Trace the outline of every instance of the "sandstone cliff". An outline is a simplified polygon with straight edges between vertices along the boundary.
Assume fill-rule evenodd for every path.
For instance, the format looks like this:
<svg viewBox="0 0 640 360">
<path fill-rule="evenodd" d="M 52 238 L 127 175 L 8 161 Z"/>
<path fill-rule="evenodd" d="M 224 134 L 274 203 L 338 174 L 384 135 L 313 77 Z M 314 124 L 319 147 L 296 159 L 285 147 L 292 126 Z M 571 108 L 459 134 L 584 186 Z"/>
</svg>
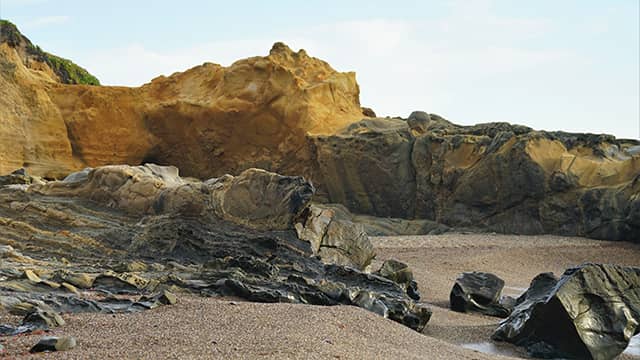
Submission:
<svg viewBox="0 0 640 360">
<path fill-rule="evenodd" d="M 29 168 L 33 174 L 55 177 L 74 169 L 111 164 L 138 164 L 149 162 L 169 165 L 177 163 L 186 175 L 206 178 L 257 167 L 289 174 L 311 174 L 306 134 L 329 134 L 363 117 L 359 102 L 359 90 L 354 73 L 339 73 L 321 60 L 308 56 L 304 50 L 294 52 L 282 43 L 275 43 L 268 56 L 240 60 L 228 67 L 207 63 L 182 73 L 159 77 L 139 88 L 74 85 L 66 84 L 48 61 L 35 61 L 28 49 L 36 48 L 19 33 L 13 37 L 1 37 L 1 48 L 3 101 L 1 105 L 3 126 L 0 132 L 3 159 L 0 165 L 0 172 L 5 173 L 22 166 Z"/>
</svg>

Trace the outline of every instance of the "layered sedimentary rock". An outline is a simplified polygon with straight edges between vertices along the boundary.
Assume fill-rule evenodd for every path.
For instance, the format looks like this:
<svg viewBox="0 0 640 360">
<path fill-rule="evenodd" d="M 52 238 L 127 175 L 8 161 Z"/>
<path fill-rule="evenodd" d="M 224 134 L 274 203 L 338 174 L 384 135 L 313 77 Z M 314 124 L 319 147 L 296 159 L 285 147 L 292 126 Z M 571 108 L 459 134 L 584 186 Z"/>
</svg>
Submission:
<svg viewBox="0 0 640 360">
<path fill-rule="evenodd" d="M 223 295 L 265 302 L 297 302 L 324 305 L 346 304 L 360 306 L 418 330 L 423 329 L 431 314 L 429 309 L 410 298 L 405 286 L 387 278 L 358 270 L 367 266 L 373 254 L 367 238 L 351 239 L 353 224 L 345 220 L 335 223 L 335 229 L 324 235 L 323 242 L 344 245 L 350 252 L 316 252 L 311 242 L 298 236 L 296 229 L 304 231 L 308 223 L 309 202 L 315 188 L 301 177 L 288 177 L 256 169 L 248 169 L 236 177 L 227 175 L 204 182 L 180 177 L 176 168 L 148 164 L 144 166 L 110 166 L 85 170 L 72 174 L 62 181 L 31 185 L 11 185 L 0 188 L 0 243 L 11 246 L 2 254 L 0 303 L 9 308 L 21 303 L 43 303 L 59 311 L 127 311 L 155 306 L 158 302 L 172 302 L 165 290 L 195 292 L 206 296 Z M 112 298 L 85 299 L 79 289 L 99 290 L 102 294 L 123 294 L 135 298 L 116 300 Z"/>
<path fill-rule="evenodd" d="M 318 170 L 317 186 L 326 193 L 327 201 L 342 203 L 352 211 L 377 216 L 432 220 L 449 226 L 487 229 L 500 232 L 528 234 L 549 233 L 586 236 L 605 239 L 637 240 L 640 236 L 640 156 L 637 150 L 640 143 L 634 140 L 618 140 L 611 136 L 535 131 L 527 127 L 500 123 L 494 123 L 471 126 L 457 126 L 436 115 L 416 112 L 407 119 L 368 119 L 351 125 L 335 135 L 312 137 Z"/>
<path fill-rule="evenodd" d="M 567 270 L 559 280 L 548 274 L 541 274 L 533 280 L 528 291 L 517 300 L 517 305 L 511 316 L 503 321 L 493 335 L 493 339 L 510 342 L 526 347 L 530 354 L 537 357 L 605 360 L 614 358 L 624 351 L 632 337 L 640 333 L 640 268 L 623 267 L 614 265 L 586 264 L 581 266 Z"/>
</svg>

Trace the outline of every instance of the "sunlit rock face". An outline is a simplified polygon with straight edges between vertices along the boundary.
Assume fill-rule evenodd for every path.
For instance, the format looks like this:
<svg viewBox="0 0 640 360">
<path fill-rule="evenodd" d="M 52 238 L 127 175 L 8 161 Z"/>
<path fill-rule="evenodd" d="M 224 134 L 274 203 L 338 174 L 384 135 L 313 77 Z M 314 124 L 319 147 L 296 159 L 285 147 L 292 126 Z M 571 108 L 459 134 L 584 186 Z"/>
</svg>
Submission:
<svg viewBox="0 0 640 360">
<path fill-rule="evenodd" d="M 24 166 L 35 175 L 58 178 L 80 168 L 116 164 L 136 165 L 148 162 L 179 166 L 185 175 L 206 178 L 229 173 L 235 174 L 252 167 L 261 168 L 288 174 L 311 175 L 311 159 L 306 134 L 328 134 L 365 117 L 359 103 L 359 90 L 354 73 L 338 73 L 324 61 L 311 57 L 303 50 L 295 52 L 282 43 L 275 43 L 268 55 L 240 60 L 228 67 L 207 63 L 168 77 L 161 76 L 138 88 L 86 85 L 64 82 L 47 62 L 30 54 L 26 49 L 38 49 L 19 32 L 15 42 L 4 36 L 0 41 L 0 122 L 0 173 L 7 173 Z"/>
</svg>

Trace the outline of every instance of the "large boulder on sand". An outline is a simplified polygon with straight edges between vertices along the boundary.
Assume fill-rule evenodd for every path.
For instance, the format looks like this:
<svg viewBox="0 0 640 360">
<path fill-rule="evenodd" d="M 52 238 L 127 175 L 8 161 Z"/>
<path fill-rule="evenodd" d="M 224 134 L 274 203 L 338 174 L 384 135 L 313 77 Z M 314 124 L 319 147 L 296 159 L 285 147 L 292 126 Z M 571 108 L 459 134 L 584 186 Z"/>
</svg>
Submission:
<svg viewBox="0 0 640 360">
<path fill-rule="evenodd" d="M 495 275 L 490 273 L 480 272 L 467 272 L 460 275 L 456 280 L 450 294 L 450 308 L 455 311 L 460 312 L 476 311 L 490 316 L 507 317 L 510 313 L 511 309 L 500 302 L 502 290 L 504 286 L 504 281 Z"/>
<path fill-rule="evenodd" d="M 614 358 L 624 351 L 632 337 L 640 332 L 640 268 L 593 264 L 586 264 L 567 270 L 559 280 L 548 274 L 541 274 L 533 280 L 529 290 L 519 298 L 512 314 L 501 323 L 493 335 L 493 339 L 510 342 L 520 346 L 525 346 L 531 355 L 537 357 L 605 360 Z"/>
<path fill-rule="evenodd" d="M 363 226 L 351 221 L 350 215 L 346 209 L 338 207 L 328 207 L 320 205 L 312 204 L 302 213 L 295 226 L 299 238 L 310 243 L 313 251 L 327 262 L 355 267 L 363 270 L 370 264 L 375 255 L 373 247 Z"/>
</svg>

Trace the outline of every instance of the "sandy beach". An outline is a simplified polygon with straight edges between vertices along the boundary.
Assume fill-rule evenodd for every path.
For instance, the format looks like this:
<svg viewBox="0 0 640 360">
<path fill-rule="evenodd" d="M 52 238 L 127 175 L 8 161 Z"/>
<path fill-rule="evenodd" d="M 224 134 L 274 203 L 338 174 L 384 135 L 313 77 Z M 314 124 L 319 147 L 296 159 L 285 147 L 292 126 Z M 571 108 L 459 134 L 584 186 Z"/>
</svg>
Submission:
<svg viewBox="0 0 640 360">
<path fill-rule="evenodd" d="M 553 236 L 518 236 L 483 234 L 449 234 L 436 236 L 372 237 L 378 255 L 373 265 L 374 270 L 386 259 L 393 258 L 408 263 L 412 268 L 424 301 L 431 304 L 434 313 L 423 334 L 359 308 L 346 306 L 324 307 L 293 304 L 259 304 L 230 299 L 203 298 L 180 293 L 178 304 L 135 314 L 65 314 L 66 325 L 51 331 L 50 335 L 73 336 L 78 339 L 78 348 L 65 352 L 29 355 L 28 350 L 43 334 L 0 339 L 5 348 L 4 355 L 13 358 L 95 359 L 206 359 L 210 358 L 243 359 L 483 359 L 527 357 L 520 349 L 509 345 L 492 343 L 489 338 L 499 319 L 475 314 L 460 314 L 448 310 L 448 295 L 454 280 L 462 271 L 491 271 L 506 281 L 505 294 L 517 295 L 526 289 L 530 280 L 539 273 L 549 271 L 560 275 L 566 268 L 586 262 L 596 262 L 640 266 L 640 245 Z M 627 350 L 619 359 L 640 359 L 639 348 Z M 5 315 L 2 320 L 13 320 Z"/>
</svg>

